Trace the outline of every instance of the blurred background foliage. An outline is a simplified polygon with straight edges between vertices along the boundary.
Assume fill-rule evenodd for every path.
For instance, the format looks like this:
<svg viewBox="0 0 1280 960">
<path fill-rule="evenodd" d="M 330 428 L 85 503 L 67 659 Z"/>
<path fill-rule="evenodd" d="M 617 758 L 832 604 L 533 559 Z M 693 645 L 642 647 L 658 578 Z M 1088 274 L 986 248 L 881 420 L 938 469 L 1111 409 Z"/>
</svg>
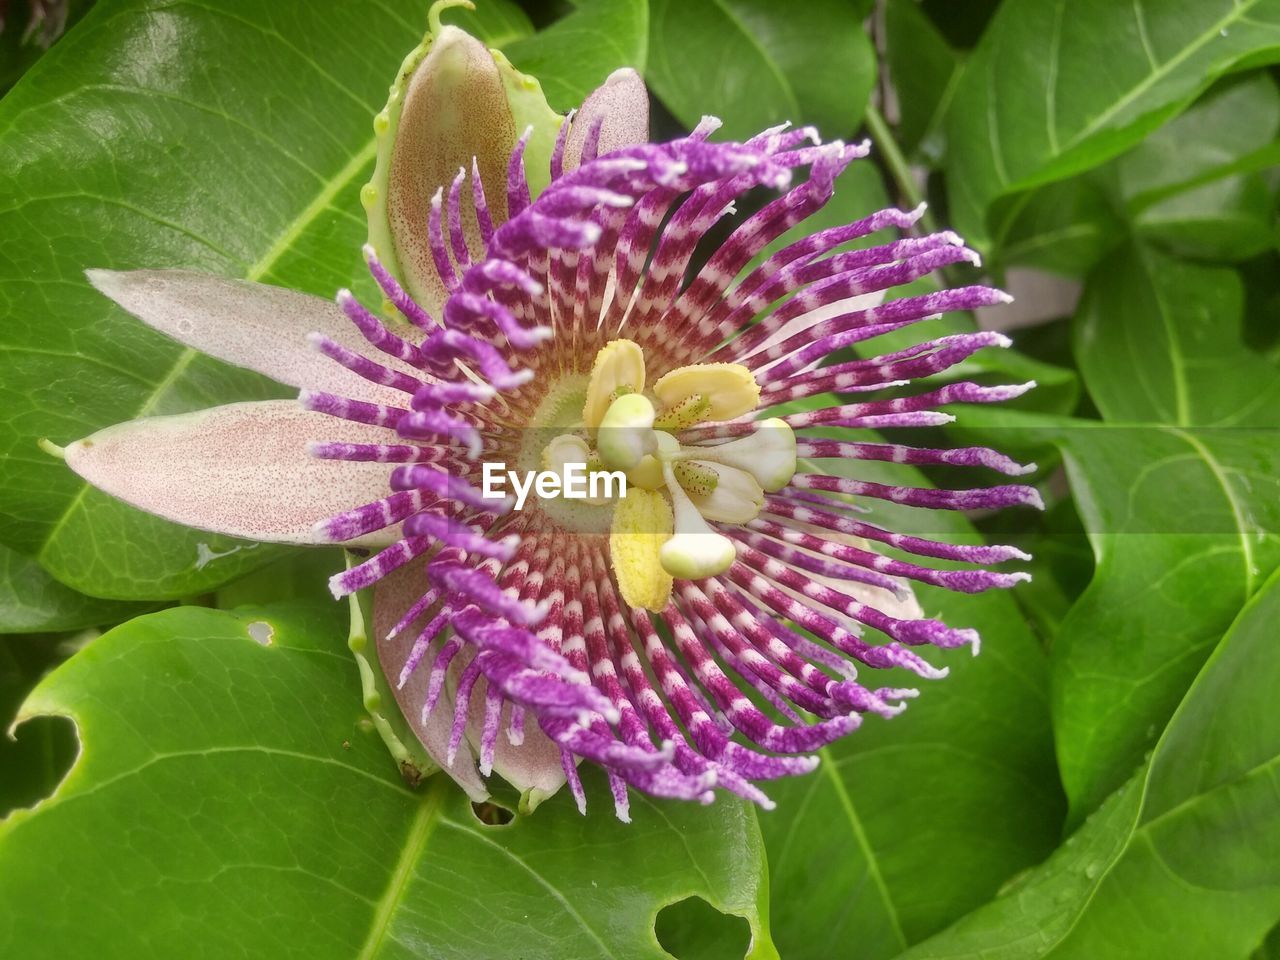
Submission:
<svg viewBox="0 0 1280 960">
<path fill-rule="evenodd" d="M 1004 596 L 962 597 L 923 591 L 925 608 L 984 631 L 981 658 L 942 657 L 953 673 L 903 716 L 829 748 L 818 774 L 776 787 L 777 812 L 658 811 L 627 832 L 597 803 L 586 827 L 560 802 L 510 833 L 487 833 L 455 797 L 394 798 L 382 822 L 301 820 L 297 840 L 323 846 L 334 829 L 361 840 L 318 861 L 273 846 L 282 822 L 234 818 L 219 804 L 368 803 L 351 783 L 275 780 L 229 762 L 195 764 L 178 784 L 136 758 L 159 755 L 157 729 L 187 730 L 194 753 L 268 748 L 255 730 L 296 722 L 292 684 L 352 697 L 335 736 L 380 791 L 395 783 L 361 720 L 349 666 L 309 673 L 301 651 L 342 647 L 345 617 L 319 586 L 340 557 L 250 546 L 177 529 L 90 492 L 33 449 L 39 436 L 73 437 L 121 419 L 270 395 L 260 381 L 202 360 L 172 377 L 177 352 L 94 298 L 79 278 L 82 266 L 195 266 L 325 293 L 358 280 L 360 154 L 393 69 L 425 26 L 425 3 L 396 0 L 8 1 L 0 47 L 0 345 L 4 353 L 0 439 L 0 719 L 7 723 L 46 672 L 84 650 L 40 687 L 14 740 L 1 741 L 0 843 L 0 954 L 16 956 L 167 956 L 164 938 L 195 917 L 219 934 L 189 945 L 192 956 L 411 956 L 773 956 L 792 958 L 1280 958 L 1280 659 L 1274 639 L 1280 608 L 1280 246 L 1276 210 L 1280 171 L 1280 0 L 530 0 L 487 0 L 447 14 L 539 78 L 554 108 L 568 110 L 617 66 L 635 66 L 651 86 L 655 139 L 676 136 L 710 113 L 736 138 L 783 121 L 815 125 L 825 138 L 872 138 L 873 154 L 844 173 L 820 225 L 851 220 L 881 206 L 930 203 L 923 227 L 959 229 L 985 262 L 947 280 L 989 279 L 1016 294 L 1012 308 L 931 322 L 939 330 L 1010 329 L 1016 349 L 975 358 L 946 376 L 1041 384 L 1006 410 L 962 409 L 939 443 L 984 442 L 1035 460 L 1048 508 L 1040 517 L 881 517 L 904 528 L 1014 542 L 1034 553 L 1034 582 Z M 200 660 L 201 637 L 241 636 L 245 609 L 313 630 L 273 663 L 238 645 L 215 663 Z M 250 906 L 272 900 L 327 918 L 285 937 Z M 425 899 L 458 914 L 490 899 L 491 924 L 433 923 Z M 131 810 L 139 819 L 121 853 L 98 829 Z M 542 883 L 524 894 L 496 846 Z M 146 639 L 164 627 L 187 658 L 157 651 Z M 55 802 L 27 809 L 57 786 L 80 749 L 82 759 Z M 684 842 L 688 863 L 642 849 Z M 188 685 L 196 692 L 170 703 L 151 688 Z M 220 869 L 222 848 L 244 859 Z"/>
</svg>

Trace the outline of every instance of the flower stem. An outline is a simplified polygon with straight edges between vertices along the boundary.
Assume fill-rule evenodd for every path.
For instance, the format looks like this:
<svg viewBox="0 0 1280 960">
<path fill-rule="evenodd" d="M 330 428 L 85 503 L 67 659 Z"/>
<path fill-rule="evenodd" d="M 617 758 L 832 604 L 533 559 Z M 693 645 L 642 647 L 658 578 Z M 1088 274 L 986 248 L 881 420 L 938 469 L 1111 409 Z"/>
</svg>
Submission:
<svg viewBox="0 0 1280 960">
<path fill-rule="evenodd" d="M 917 206 L 924 202 L 924 197 L 913 175 L 908 162 L 898 146 L 889 125 L 875 104 L 868 104 L 865 115 L 865 121 L 875 146 L 878 150 L 901 194 L 911 206 Z M 927 207 L 919 223 L 926 233 L 935 233 L 938 228 L 931 211 Z"/>
</svg>

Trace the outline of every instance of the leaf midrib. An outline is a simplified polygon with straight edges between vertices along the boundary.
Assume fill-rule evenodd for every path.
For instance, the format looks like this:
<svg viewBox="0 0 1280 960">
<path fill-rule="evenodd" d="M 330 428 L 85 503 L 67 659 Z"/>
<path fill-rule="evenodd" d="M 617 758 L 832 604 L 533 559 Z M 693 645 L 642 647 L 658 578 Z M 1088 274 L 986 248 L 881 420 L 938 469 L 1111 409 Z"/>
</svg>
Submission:
<svg viewBox="0 0 1280 960">
<path fill-rule="evenodd" d="M 416 868 L 421 861 L 429 840 L 441 818 L 441 811 L 448 792 L 448 779 L 438 775 L 424 794 L 412 821 L 402 851 L 383 894 L 376 907 L 366 938 L 354 960 L 372 960 L 381 954 L 384 944 L 387 940 L 394 917 L 403 902 Z"/>
<path fill-rule="evenodd" d="M 1149 73 L 1127 93 L 1070 139 L 1061 153 L 1071 150 L 1098 131 L 1157 82 L 1210 41 L 1223 30 L 1240 19 L 1257 4 L 1257 0 L 1235 0 L 1232 11 L 1211 26 L 1206 32 L 1197 36 L 1175 54 Z"/>
<path fill-rule="evenodd" d="M 852 800 L 838 772 L 838 766 L 828 747 L 819 751 L 821 758 L 820 770 L 829 780 L 848 821 L 856 843 L 863 851 L 866 858 L 868 874 L 879 894 L 899 949 L 906 949 L 908 942 L 903 931 L 898 913 L 879 867 L 877 856 L 871 845 Z"/>
</svg>

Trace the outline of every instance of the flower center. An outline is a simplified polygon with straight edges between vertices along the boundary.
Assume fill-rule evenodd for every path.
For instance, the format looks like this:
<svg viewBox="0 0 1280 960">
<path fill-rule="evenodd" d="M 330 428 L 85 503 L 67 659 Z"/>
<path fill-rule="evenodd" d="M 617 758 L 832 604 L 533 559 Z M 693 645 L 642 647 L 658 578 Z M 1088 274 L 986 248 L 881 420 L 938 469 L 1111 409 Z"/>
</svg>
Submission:
<svg viewBox="0 0 1280 960">
<path fill-rule="evenodd" d="M 766 491 L 775 491 L 788 484 L 796 469 L 796 442 L 791 428 L 780 419 L 762 420 L 753 434 L 715 445 L 683 444 L 676 434 L 704 422 L 731 420 L 753 412 L 759 404 L 760 390 L 750 370 L 739 364 L 716 363 L 688 365 L 669 372 L 647 389 L 643 350 L 631 340 L 611 340 L 597 354 L 583 394 L 581 421 L 573 432 L 558 433 L 541 447 L 541 468 L 564 473 L 570 464 L 583 465 L 589 477 L 603 471 L 625 474 L 627 495 L 590 497 L 579 501 L 589 508 L 613 507 L 609 528 L 612 565 L 624 598 L 631 604 L 659 612 L 666 605 L 675 578 L 699 579 L 723 573 L 734 561 L 735 549 L 731 539 L 712 529 L 711 523 L 740 524 L 749 522 L 760 513 Z"/>
</svg>

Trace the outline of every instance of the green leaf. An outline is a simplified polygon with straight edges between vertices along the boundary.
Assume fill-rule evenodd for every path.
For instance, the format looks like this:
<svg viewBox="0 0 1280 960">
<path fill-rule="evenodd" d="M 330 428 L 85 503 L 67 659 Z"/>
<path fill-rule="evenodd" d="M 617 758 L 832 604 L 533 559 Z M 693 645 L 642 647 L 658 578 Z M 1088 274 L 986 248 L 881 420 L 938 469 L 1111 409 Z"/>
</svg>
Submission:
<svg viewBox="0 0 1280 960">
<path fill-rule="evenodd" d="M 1064 808 L 1052 761 L 1047 698 L 1047 660 L 1008 591 L 969 596 L 916 586 L 923 609 L 953 625 L 977 627 L 983 638 L 981 655 L 974 659 L 967 651 L 925 652 L 932 664 L 950 667 L 951 675 L 937 681 L 862 671 L 862 683 L 919 687 L 921 695 L 904 714 L 887 721 L 871 716 L 859 731 L 823 750 L 823 763 L 813 775 L 769 785 L 779 808 L 759 817 L 769 853 L 773 931 L 781 952 L 788 959 L 841 957 L 857 960 L 890 958 L 987 900 L 1008 877 L 1042 859 L 1058 841 Z M 872 520 L 891 529 L 974 541 L 973 529 L 961 515 L 876 504 Z M 883 482 L 923 483 L 918 473 L 884 465 L 823 461 L 824 467 Z"/>
<path fill-rule="evenodd" d="M 1243 259 L 1268 249 L 1274 244 L 1273 204 L 1268 177 L 1260 171 L 1277 162 L 1274 141 L 1280 122 L 1280 92 L 1267 72 L 1256 72 L 1240 80 L 1218 85 L 1184 114 L 1163 127 L 1118 162 L 1121 185 L 1139 235 L 1184 254 L 1221 259 Z"/>
<path fill-rule="evenodd" d="M 875 55 L 860 19 L 844 0 L 810 0 L 799 16 L 793 8 L 766 0 L 712 0 L 695 4 L 673 0 L 651 0 L 651 36 L 648 80 L 654 92 L 681 122 L 691 128 L 707 113 L 724 120 L 723 136 L 742 140 L 782 121 L 815 125 L 826 139 L 848 136 L 858 126 L 875 78 Z"/>
<path fill-rule="evenodd" d="M 1219 76 L 1244 65 L 1269 62 L 1280 55 L 1280 0 L 1136 0 L 1131 5 L 1102 0 L 1044 2 L 1025 0 L 1003 4 L 977 47 L 956 95 L 949 118 L 950 186 L 954 220 L 970 240 L 983 246 L 998 245 L 1005 230 L 989 216 L 997 199 L 1085 171 L 1125 151 L 1186 107 Z"/>
<path fill-rule="evenodd" d="M 1110 957 L 1241 958 L 1249 957 L 1280 914 L 1280 822 L 1274 815 L 1277 776 L 1280 772 L 1280 720 L 1272 706 L 1280 674 L 1280 658 L 1274 656 L 1274 624 L 1280 616 L 1280 579 L 1277 575 L 1240 614 L 1178 709 L 1148 763 L 1043 865 L 1015 883 L 1008 893 L 904 956 L 913 960 L 981 957 L 985 960 L 1027 960 Z"/>
<path fill-rule="evenodd" d="M 1211 427 L 1280 426 L 1280 368 L 1245 346 L 1240 338 L 1245 290 L 1235 270 L 1182 264 L 1147 248 L 1131 245 L 1111 257 L 1090 276 L 1075 324 L 1075 354 L 1092 399 L 1106 420 Z"/>
<path fill-rule="evenodd" d="M 940 162 L 945 153 L 945 117 L 963 72 L 960 56 L 950 46 L 916 0 L 892 0 L 885 7 L 885 28 L 886 58 L 900 117 L 896 129 L 899 144 L 906 154 L 920 153 L 934 163 Z"/>
<path fill-rule="evenodd" d="M 443 9 L 441 17 L 442 22 L 455 25 L 492 47 L 503 49 L 516 42 L 532 35 L 535 31 L 527 13 L 512 0 L 480 0 L 473 11 L 458 7 Z"/>
<path fill-rule="evenodd" d="M 1099 178 L 1085 175 L 1022 193 L 1011 207 L 1001 247 L 993 253 L 1001 266 L 1021 265 L 1039 268 L 1070 276 L 1083 276 L 1113 247 L 1124 240 L 1125 226 Z"/>
<path fill-rule="evenodd" d="M 1063 431 L 1060 438 L 1074 495 L 1097 558 L 1095 578 L 1065 619 L 1053 647 L 1053 709 L 1059 764 L 1076 822 L 1130 776 L 1238 610 L 1280 561 L 1280 455 L 1272 430 L 1195 430 L 1160 427 L 1082 427 Z"/>
<path fill-rule="evenodd" d="M 1138 212 L 1155 202 L 1234 169 L 1236 163 L 1271 144 L 1280 128 L 1280 91 L 1267 72 L 1260 71 L 1219 83 L 1187 111 L 1159 129 L 1115 163 L 1121 194 L 1131 211 Z"/>
<path fill-rule="evenodd" d="M 138 619 L 103 636 L 48 677 L 30 696 L 19 717 L 69 716 L 79 731 L 81 755 L 52 797 L 30 811 L 17 811 L 0 825 L 0 954 L 32 960 L 90 955 L 105 958 L 171 957 L 175 941 L 189 957 L 359 958 L 660 958 L 653 918 L 662 905 L 694 895 L 753 924 L 755 958 L 774 957 L 763 912 L 762 848 L 753 813 L 746 805 L 722 798 L 711 808 L 633 798 L 633 825 L 615 821 L 602 775 L 585 778 L 593 806 L 581 817 L 567 791 L 505 827 L 485 826 L 446 777 L 434 777 L 419 794 L 408 790 L 363 715 L 356 673 L 332 617 L 295 606 L 232 613 L 185 606 Z"/>
<path fill-rule="evenodd" d="M 647 0 L 587 0 L 566 16 L 536 34 L 505 46 L 504 51 L 517 68 L 538 78 L 550 105 L 560 111 L 576 108 L 615 69 L 629 65 L 644 74 L 648 52 L 649 8 Z"/>
<path fill-rule="evenodd" d="M 83 269 L 186 266 L 289 286 L 328 296 L 363 272 L 359 252 L 366 231 L 357 193 L 370 171 L 374 149 L 371 119 L 384 100 L 390 75 L 425 27 L 424 10 L 403 18 L 380 6 L 342 3 L 318 17 L 312 4 L 297 0 L 269 4 L 232 0 L 211 7 L 136 0 L 97 6 L 0 102 L 0 272 L 0 307 L 8 318 L 0 335 L 6 373 L 0 397 L 7 414 L 0 426 L 0 522 L 7 545 L 34 555 L 53 576 L 84 593 L 123 598 L 173 597 L 204 591 L 280 554 L 158 521 L 86 488 L 63 464 L 35 450 L 38 437 L 66 443 L 117 421 L 287 393 L 257 377 L 194 354 L 152 332 L 88 287 Z"/>
<path fill-rule="evenodd" d="M 119 623 L 151 608 L 147 605 L 95 599 L 76 592 L 53 579 L 34 560 L 0 545 L 0 634 L 60 632 L 76 630 L 91 626 Z"/>
</svg>

